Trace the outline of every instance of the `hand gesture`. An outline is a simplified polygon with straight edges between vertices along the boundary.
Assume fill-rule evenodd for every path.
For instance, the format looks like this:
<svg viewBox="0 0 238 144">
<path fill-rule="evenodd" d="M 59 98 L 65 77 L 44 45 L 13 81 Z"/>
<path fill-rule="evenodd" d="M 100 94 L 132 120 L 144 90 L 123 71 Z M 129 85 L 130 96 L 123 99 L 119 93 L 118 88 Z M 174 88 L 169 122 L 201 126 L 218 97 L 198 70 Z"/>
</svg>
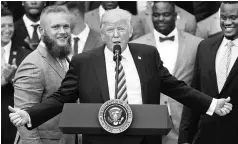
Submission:
<svg viewBox="0 0 238 144">
<path fill-rule="evenodd" d="M 8 106 L 8 108 L 11 113 L 10 112 L 9 117 L 11 121 L 16 127 L 20 127 L 26 125 L 28 122 L 29 124 L 29 116 L 27 112 L 23 110 L 21 110 L 17 108 L 13 108 L 10 106 Z"/>
<path fill-rule="evenodd" d="M 218 99 L 217 104 L 215 109 L 215 113 L 219 115 L 220 116 L 224 116 L 228 114 L 229 114 L 232 109 L 232 104 L 228 102 L 230 102 L 230 97 L 226 98 L 228 99 L 220 98 L 222 99 Z"/>
<path fill-rule="evenodd" d="M 13 79 L 13 76 L 17 68 L 16 63 L 16 59 L 14 58 L 12 63 L 14 63 L 12 65 L 7 63 L 4 63 L 2 66 L 2 72 L 1 77 L 2 81 L 1 79 L 2 83 L 3 81 L 7 83 L 7 82 L 11 80 L 12 77 Z"/>
</svg>

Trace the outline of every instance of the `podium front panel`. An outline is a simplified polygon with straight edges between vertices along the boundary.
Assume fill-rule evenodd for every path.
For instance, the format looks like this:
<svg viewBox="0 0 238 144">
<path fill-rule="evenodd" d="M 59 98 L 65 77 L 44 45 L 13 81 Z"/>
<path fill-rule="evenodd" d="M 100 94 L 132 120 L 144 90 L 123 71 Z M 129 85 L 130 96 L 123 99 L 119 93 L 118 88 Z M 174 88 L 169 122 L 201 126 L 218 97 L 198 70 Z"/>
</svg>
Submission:
<svg viewBox="0 0 238 144">
<path fill-rule="evenodd" d="M 64 105 L 63 110 L 61 114 L 60 122 L 59 126 L 63 133 L 68 134 L 72 134 L 76 133 L 83 134 L 92 134 L 99 135 L 110 134 L 104 130 L 100 125 L 98 118 L 98 113 L 100 108 L 102 104 L 95 104 L 89 103 L 91 104 L 84 103 L 80 104 L 74 103 L 68 103 Z M 124 132 L 123 131 L 122 135 L 167 135 L 172 127 L 171 121 L 168 114 L 168 110 L 167 106 L 163 105 L 156 105 L 145 104 L 141 105 L 130 105 L 133 113 L 133 118 L 131 126 Z"/>
</svg>

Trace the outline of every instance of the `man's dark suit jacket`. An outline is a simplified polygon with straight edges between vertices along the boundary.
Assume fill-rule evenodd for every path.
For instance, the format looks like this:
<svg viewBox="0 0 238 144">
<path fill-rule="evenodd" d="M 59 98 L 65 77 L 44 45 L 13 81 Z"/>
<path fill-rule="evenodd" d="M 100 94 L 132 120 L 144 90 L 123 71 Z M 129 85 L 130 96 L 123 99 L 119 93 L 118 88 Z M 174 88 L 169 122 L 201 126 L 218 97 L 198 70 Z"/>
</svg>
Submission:
<svg viewBox="0 0 238 144">
<path fill-rule="evenodd" d="M 14 34 L 12 38 L 12 41 L 15 47 L 19 47 L 25 49 L 26 52 L 29 53 L 33 51 L 35 49 L 31 49 L 28 44 L 24 41 L 26 37 L 27 37 L 31 38 L 30 37 L 28 33 L 27 29 L 23 20 L 23 18 L 19 19 L 19 20 L 15 22 L 15 25 L 14 23 L 15 29 Z"/>
<path fill-rule="evenodd" d="M 224 36 L 222 33 L 209 39 L 202 41 L 199 46 L 198 49 L 195 67 L 195 73 L 192 85 L 195 88 L 214 98 L 227 98 L 229 95 L 231 98 L 231 102 L 233 106 L 231 113 L 224 117 L 220 117 L 217 115 L 210 116 L 202 114 L 196 111 L 190 109 L 186 107 L 183 108 L 182 118 L 180 126 L 180 130 L 179 143 L 189 142 L 190 143 L 195 142 L 192 144 L 225 144 L 238 143 L 238 116 L 237 118 L 238 110 L 238 96 L 237 98 L 238 90 L 238 59 L 234 64 L 231 70 L 223 88 L 219 94 L 218 90 L 215 67 L 215 61 L 217 52 L 222 41 Z"/>
<path fill-rule="evenodd" d="M 58 91 L 41 103 L 35 105 L 27 110 L 31 118 L 32 128 L 34 128 L 38 126 L 62 111 L 64 103 L 74 102 L 78 97 L 81 103 L 103 103 L 109 100 L 109 94 L 107 80 L 105 59 L 104 52 L 105 45 L 95 49 L 75 56 L 72 60 L 68 71 L 65 78 L 62 82 L 62 84 Z M 152 46 L 140 44 L 129 44 L 129 48 L 135 63 L 137 69 L 141 84 L 142 98 L 143 104 L 160 104 L 160 92 L 165 94 L 192 108 L 198 109 L 202 112 L 206 112 L 210 105 L 212 100 L 212 98 L 201 93 L 187 86 L 183 81 L 179 81 L 169 73 L 167 69 L 164 67 L 156 48 Z M 83 144 L 110 144 L 122 143 L 135 144 L 161 144 L 161 136 L 149 136 L 145 137 L 141 136 L 133 136 L 133 137 L 118 135 L 112 135 L 108 134 L 107 136 L 83 135 Z"/>
<path fill-rule="evenodd" d="M 16 129 L 9 120 L 9 112 L 8 107 L 9 105 L 13 106 L 14 104 L 14 90 L 13 86 L 11 82 L 8 82 L 7 84 L 1 87 L 1 115 L 2 119 L 1 121 L 2 131 L 1 142 L 4 143 L 14 143 L 14 141 L 16 134 Z M 23 49 L 14 47 L 12 43 L 12 45 L 10 51 L 9 62 L 7 63 L 11 64 L 13 63 L 13 59 L 16 59 L 16 65 L 19 66 L 22 61 L 27 54 Z M 14 77 L 14 73 L 11 77 L 12 78 Z"/>
</svg>

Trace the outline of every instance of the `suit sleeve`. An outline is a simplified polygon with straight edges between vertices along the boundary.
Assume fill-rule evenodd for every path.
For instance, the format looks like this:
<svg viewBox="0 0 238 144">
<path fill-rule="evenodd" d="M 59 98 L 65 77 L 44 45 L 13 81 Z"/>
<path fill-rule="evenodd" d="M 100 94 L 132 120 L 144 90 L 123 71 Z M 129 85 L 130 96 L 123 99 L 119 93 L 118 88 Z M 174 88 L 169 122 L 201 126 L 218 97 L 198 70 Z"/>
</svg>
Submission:
<svg viewBox="0 0 238 144">
<path fill-rule="evenodd" d="M 14 92 L 14 107 L 22 109 L 26 109 L 36 104 L 41 102 L 41 98 L 44 88 L 44 76 L 39 68 L 33 64 L 32 63 L 24 62 L 18 69 L 18 70 L 15 77 Z M 42 144 L 39 134 L 38 129 L 36 128 L 30 131 L 28 130 L 24 127 L 18 127 L 18 132 L 19 132 L 22 143 L 27 144 Z"/>
<path fill-rule="evenodd" d="M 185 30 L 186 31 L 191 34 L 195 35 L 196 34 L 197 24 L 195 16 L 191 15 L 191 17 L 189 21 L 187 22 L 187 26 Z"/>
<path fill-rule="evenodd" d="M 197 131 L 200 115 L 200 114 L 198 111 L 194 110 L 191 109 L 185 106 L 184 105 L 182 113 L 180 126 L 179 129 L 179 135 L 178 142 L 179 144 L 186 143 L 192 143 L 192 142 Z M 199 61 L 200 45 L 199 45 L 196 58 L 194 70 L 194 74 L 191 86 L 196 89 L 199 90 L 200 90 L 200 74 Z"/>
<path fill-rule="evenodd" d="M 60 87 L 57 92 L 56 92 L 42 101 L 42 102 L 37 104 L 32 107 L 31 107 L 26 110 L 29 114 L 31 119 L 32 127 L 27 129 L 32 129 L 38 126 L 57 115 L 62 112 L 62 110 L 65 102 L 66 103 L 74 103 L 77 101 L 78 95 L 78 77 L 76 73 L 76 69 L 74 65 L 74 60 L 72 60 L 70 64 L 69 69 L 63 81 L 62 82 Z M 79 67 L 78 64 L 77 67 Z"/>
<path fill-rule="evenodd" d="M 190 108 L 201 111 L 201 112 L 205 113 L 208 109 L 212 101 L 212 98 L 207 95 L 196 90 L 187 85 L 184 81 L 181 81 L 177 79 L 169 73 L 169 71 L 163 66 L 163 62 L 162 61 L 160 58 L 159 53 L 156 51 L 155 51 L 157 66 L 160 77 L 161 85 L 161 92 L 166 95 L 172 98 Z"/>
</svg>

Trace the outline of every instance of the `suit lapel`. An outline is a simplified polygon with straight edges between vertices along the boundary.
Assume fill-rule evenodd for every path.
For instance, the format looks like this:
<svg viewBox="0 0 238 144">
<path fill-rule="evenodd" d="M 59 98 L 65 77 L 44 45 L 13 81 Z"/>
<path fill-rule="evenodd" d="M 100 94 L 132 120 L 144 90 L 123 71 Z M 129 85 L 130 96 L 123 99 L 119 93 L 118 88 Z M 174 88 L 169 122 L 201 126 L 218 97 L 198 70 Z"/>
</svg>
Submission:
<svg viewBox="0 0 238 144">
<path fill-rule="evenodd" d="M 84 47 L 83 52 L 89 51 L 90 50 L 95 47 L 95 46 L 97 42 L 97 41 L 94 34 L 93 33 L 93 32 L 90 28 L 89 34 Z"/>
<path fill-rule="evenodd" d="M 51 56 L 47 50 L 48 49 L 44 47 L 39 44 L 37 49 L 42 56 L 47 62 L 56 72 L 62 79 L 64 78 L 66 73 L 64 69 L 62 68 L 57 60 Z"/>
<path fill-rule="evenodd" d="M 223 38 L 223 34 L 222 34 L 220 35 L 219 35 L 216 41 L 213 41 L 215 42 L 211 44 L 211 53 L 210 51 L 211 55 L 209 57 L 209 54 L 207 58 L 208 60 L 208 65 L 210 65 L 209 75 L 211 79 L 211 84 L 216 93 L 213 95 L 217 95 L 219 93 L 218 88 L 216 74 L 216 62 L 215 64 L 216 56 L 217 52 L 221 43 Z"/>
<path fill-rule="evenodd" d="M 143 103 L 146 104 L 147 102 L 147 98 L 145 94 L 146 92 L 145 93 L 146 88 L 144 87 L 146 87 L 145 82 L 146 82 L 146 78 L 147 74 L 146 76 L 145 65 L 145 57 L 141 56 L 143 55 L 141 54 L 140 53 L 136 48 L 131 45 L 134 45 L 129 43 L 128 46 L 129 44 L 129 48 L 136 66 L 137 70 L 140 80 L 141 85 L 142 99 Z"/>
<path fill-rule="evenodd" d="M 30 37 L 27 30 L 25 23 L 24 22 L 22 18 L 20 22 L 20 26 L 19 29 L 20 27 L 20 32 L 22 36 L 27 36 L 24 38 L 22 39 L 25 40 L 26 37 L 31 38 Z M 25 41 L 24 43 L 26 43 L 27 47 L 28 48 L 33 51 L 36 49 L 33 49 L 29 46 L 28 45 Z"/>
<path fill-rule="evenodd" d="M 184 53 L 185 53 L 185 49 L 186 37 L 180 32 L 182 31 L 178 31 L 178 50 L 177 57 L 175 65 L 173 72 L 173 74 L 175 74 L 179 67 L 182 65 Z"/>
<path fill-rule="evenodd" d="M 94 68 L 96 73 L 96 74 L 99 84 L 102 94 L 104 101 L 106 101 L 110 99 L 109 94 L 108 86 L 107 75 L 106 69 L 105 58 L 104 51 L 105 45 L 101 46 L 98 50 L 97 48 L 96 56 L 93 59 Z"/>
<path fill-rule="evenodd" d="M 25 35 L 29 37 L 29 35 L 27 29 L 23 20 L 24 19 L 21 19 L 20 24 L 21 25 L 20 28 L 23 36 L 24 35 Z"/>
<path fill-rule="evenodd" d="M 225 90 L 233 79 L 238 73 L 238 58 L 237 58 L 232 68 L 226 81 L 221 92 Z"/>
</svg>

